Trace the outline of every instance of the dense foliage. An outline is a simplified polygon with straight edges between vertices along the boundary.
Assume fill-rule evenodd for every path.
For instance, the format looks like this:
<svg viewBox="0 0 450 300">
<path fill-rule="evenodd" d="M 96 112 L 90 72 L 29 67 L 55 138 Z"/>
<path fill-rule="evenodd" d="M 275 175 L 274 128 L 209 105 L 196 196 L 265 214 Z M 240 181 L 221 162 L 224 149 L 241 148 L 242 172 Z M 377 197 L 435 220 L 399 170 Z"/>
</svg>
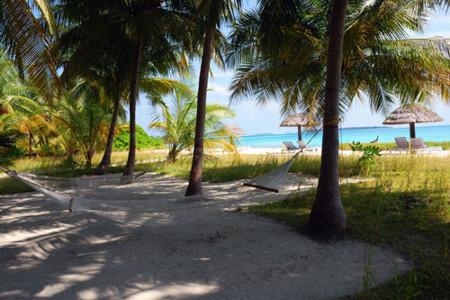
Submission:
<svg viewBox="0 0 450 300">
<path fill-rule="evenodd" d="M 143 128 L 138 125 L 136 127 L 136 145 L 137 149 L 163 148 L 164 147 L 162 139 L 151 137 L 145 132 Z M 120 129 L 118 135 L 114 139 L 113 150 L 119 151 L 128 150 L 129 146 L 130 137 L 129 128 Z"/>
</svg>

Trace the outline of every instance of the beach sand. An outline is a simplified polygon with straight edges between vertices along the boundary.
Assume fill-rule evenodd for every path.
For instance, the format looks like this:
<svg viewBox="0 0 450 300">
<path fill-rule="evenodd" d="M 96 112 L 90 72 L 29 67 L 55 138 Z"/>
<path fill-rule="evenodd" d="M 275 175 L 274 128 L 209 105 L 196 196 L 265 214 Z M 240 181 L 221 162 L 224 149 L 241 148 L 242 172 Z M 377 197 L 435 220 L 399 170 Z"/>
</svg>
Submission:
<svg viewBox="0 0 450 300">
<path fill-rule="evenodd" d="M 243 187 L 241 181 L 217 184 L 204 183 L 204 191 L 207 201 L 190 201 L 182 198 L 187 184 L 185 180 L 149 173 L 127 186 L 115 186 L 120 175 L 109 175 L 105 177 L 84 177 L 76 180 L 79 186 L 76 190 L 65 190 L 67 194 L 105 203 L 130 199 L 146 201 L 148 208 L 122 213 L 118 210 L 100 215 L 96 213 L 80 212 L 69 213 L 51 201 L 36 193 L 29 193 L 0 196 L 0 276 L 1 280 L 0 299 L 26 299 L 35 298 L 58 299 L 330 299 L 360 291 L 364 272 L 364 256 L 374 251 L 370 268 L 377 284 L 392 278 L 393 271 L 406 272 L 412 265 L 391 251 L 348 239 L 329 244 L 319 243 L 297 233 L 294 228 L 239 210 L 249 204 L 281 200 L 292 192 L 305 190 L 317 184 L 316 178 L 290 173 L 279 195 Z"/>
</svg>

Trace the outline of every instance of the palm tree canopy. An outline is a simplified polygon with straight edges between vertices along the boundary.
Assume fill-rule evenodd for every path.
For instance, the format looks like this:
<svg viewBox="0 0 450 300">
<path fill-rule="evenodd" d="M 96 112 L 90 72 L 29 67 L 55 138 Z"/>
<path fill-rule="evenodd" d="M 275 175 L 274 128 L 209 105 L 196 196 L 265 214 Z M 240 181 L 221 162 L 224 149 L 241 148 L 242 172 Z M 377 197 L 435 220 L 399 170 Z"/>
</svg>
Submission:
<svg viewBox="0 0 450 300">
<path fill-rule="evenodd" d="M 438 41 L 407 39 L 408 32 L 421 30 L 432 2 L 414 1 L 400 2 L 387 0 L 371 1 L 352 1 L 349 6 L 344 38 L 340 103 L 342 113 L 356 99 L 363 99 L 366 94 L 373 110 L 387 113 L 396 96 L 403 103 L 428 100 L 440 95 L 446 101 L 450 101 L 450 58 L 448 46 Z M 328 8 L 318 1 L 279 0 L 281 1 L 262 1 L 259 8 L 244 15 L 238 22 L 231 36 L 232 42 L 227 62 L 239 66 L 231 87 L 233 100 L 243 96 L 254 95 L 259 103 L 264 103 L 270 99 L 281 99 L 282 113 L 288 115 L 297 110 L 320 116 L 323 105 L 326 69 L 328 20 L 326 13 Z M 273 6 L 279 6 L 277 13 L 273 13 Z"/>
<path fill-rule="evenodd" d="M 0 45 L 5 46 L 8 52 L 15 61 L 21 76 L 31 78 L 30 82 L 37 86 L 39 93 L 49 101 L 53 100 L 55 86 L 60 88 L 53 56 L 49 48 L 50 39 L 45 30 L 37 20 L 29 3 L 34 3 L 36 7 L 44 17 L 49 28 L 53 33 L 56 25 L 50 6 L 46 0 L 27 1 L 25 0 L 2 0 L 0 3 Z"/>
</svg>

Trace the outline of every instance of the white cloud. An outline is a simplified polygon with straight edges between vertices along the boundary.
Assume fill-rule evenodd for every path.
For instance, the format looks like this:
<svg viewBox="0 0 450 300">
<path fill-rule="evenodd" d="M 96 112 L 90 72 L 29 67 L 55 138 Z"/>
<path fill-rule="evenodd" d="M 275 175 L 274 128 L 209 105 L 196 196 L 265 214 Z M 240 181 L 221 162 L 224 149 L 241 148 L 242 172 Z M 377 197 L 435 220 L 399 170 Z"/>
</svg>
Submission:
<svg viewBox="0 0 450 300">
<path fill-rule="evenodd" d="M 224 71 L 216 69 L 216 70 L 213 71 L 212 79 L 216 79 L 225 78 L 229 79 L 233 77 L 234 75 L 234 70 L 228 70 Z"/>
<path fill-rule="evenodd" d="M 209 83 L 208 88 L 212 90 L 211 92 L 217 93 L 221 95 L 229 97 L 231 94 L 231 93 L 228 89 L 228 88 L 215 83 Z"/>
</svg>

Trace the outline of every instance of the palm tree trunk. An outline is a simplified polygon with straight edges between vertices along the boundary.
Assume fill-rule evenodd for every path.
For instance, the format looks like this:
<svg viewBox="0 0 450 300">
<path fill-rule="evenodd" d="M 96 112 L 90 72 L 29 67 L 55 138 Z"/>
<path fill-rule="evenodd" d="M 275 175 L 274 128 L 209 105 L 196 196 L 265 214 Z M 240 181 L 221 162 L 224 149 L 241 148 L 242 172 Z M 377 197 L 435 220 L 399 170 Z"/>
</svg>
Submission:
<svg viewBox="0 0 450 300">
<path fill-rule="evenodd" d="M 197 105 L 196 125 L 195 134 L 195 140 L 193 158 L 188 187 L 185 196 L 188 196 L 202 194 L 202 172 L 203 154 L 204 146 L 203 148 L 205 125 L 207 90 L 211 59 L 213 47 L 214 31 L 215 30 L 211 29 L 206 33 L 203 49 L 203 53 L 200 72 L 199 81 Z"/>
<path fill-rule="evenodd" d="M 338 124 L 339 114 L 339 92 L 341 76 L 342 51 L 347 0 L 335 0 L 333 4 L 333 8 L 330 22 L 327 69 L 326 87 L 324 109 L 324 123 L 320 174 L 316 197 L 309 219 L 309 227 L 311 231 L 316 233 L 333 234 L 342 230 L 346 224 L 346 216 L 341 201 L 339 185 L 339 170 L 338 166 L 339 144 Z"/>
<path fill-rule="evenodd" d="M 138 83 L 143 42 L 143 38 L 140 38 L 136 46 L 135 56 L 132 74 L 130 90 L 130 123 L 129 127 L 130 133 L 130 138 L 128 158 L 127 162 L 121 181 L 122 184 L 128 184 L 132 183 L 134 171 L 135 164 L 136 146 L 136 103 L 138 95 Z"/>
<path fill-rule="evenodd" d="M 29 133 L 29 158 L 33 157 L 32 156 L 32 134 L 29 130 L 28 135 Z"/>
<path fill-rule="evenodd" d="M 86 168 L 89 169 L 91 168 L 92 163 L 92 159 L 95 152 L 95 149 L 91 148 L 87 150 L 85 155 L 86 159 Z"/>
<path fill-rule="evenodd" d="M 102 159 L 101 162 L 96 169 L 95 174 L 96 175 L 102 175 L 106 174 L 110 164 L 113 145 L 115 128 L 116 126 L 120 104 L 120 95 L 116 95 L 115 99 L 114 100 L 114 107 L 113 112 L 112 119 L 107 140 L 105 151 Z"/>
</svg>

